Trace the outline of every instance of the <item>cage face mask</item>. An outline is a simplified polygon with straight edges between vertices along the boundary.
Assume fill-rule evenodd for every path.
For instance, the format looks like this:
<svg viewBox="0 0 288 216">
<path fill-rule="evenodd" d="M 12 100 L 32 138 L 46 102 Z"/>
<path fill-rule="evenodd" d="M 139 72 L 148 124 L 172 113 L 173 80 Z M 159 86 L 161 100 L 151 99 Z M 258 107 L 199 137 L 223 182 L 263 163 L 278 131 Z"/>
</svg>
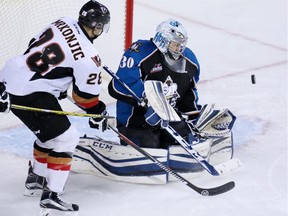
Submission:
<svg viewBox="0 0 288 216">
<path fill-rule="evenodd" d="M 154 44 L 155 44 L 160 51 L 165 54 L 169 52 L 173 57 L 174 59 L 178 59 L 181 54 L 182 54 L 186 47 L 187 41 L 188 40 L 187 33 L 185 29 L 182 24 L 177 21 L 172 19 L 169 19 L 159 24 L 156 30 L 156 33 L 153 39 Z"/>
</svg>

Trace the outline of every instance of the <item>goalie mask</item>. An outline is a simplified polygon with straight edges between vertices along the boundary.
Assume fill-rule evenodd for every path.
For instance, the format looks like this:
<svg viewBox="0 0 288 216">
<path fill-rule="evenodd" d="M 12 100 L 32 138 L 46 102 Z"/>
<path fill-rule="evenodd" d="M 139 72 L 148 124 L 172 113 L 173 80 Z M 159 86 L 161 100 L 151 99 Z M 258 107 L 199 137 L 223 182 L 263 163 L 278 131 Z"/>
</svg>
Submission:
<svg viewBox="0 0 288 216">
<path fill-rule="evenodd" d="M 155 44 L 160 51 L 165 54 L 170 53 L 175 60 L 177 60 L 183 52 L 185 50 L 188 38 L 187 33 L 183 25 L 177 21 L 172 19 L 169 19 L 159 24 L 156 30 L 156 33 L 153 39 L 154 44 Z"/>
<path fill-rule="evenodd" d="M 98 2 L 94 0 L 92 0 L 83 5 L 83 6 L 80 11 L 78 21 L 83 24 L 94 30 L 95 29 L 100 29 L 105 32 L 107 33 L 109 29 L 110 23 L 110 13 L 107 7 Z"/>
</svg>

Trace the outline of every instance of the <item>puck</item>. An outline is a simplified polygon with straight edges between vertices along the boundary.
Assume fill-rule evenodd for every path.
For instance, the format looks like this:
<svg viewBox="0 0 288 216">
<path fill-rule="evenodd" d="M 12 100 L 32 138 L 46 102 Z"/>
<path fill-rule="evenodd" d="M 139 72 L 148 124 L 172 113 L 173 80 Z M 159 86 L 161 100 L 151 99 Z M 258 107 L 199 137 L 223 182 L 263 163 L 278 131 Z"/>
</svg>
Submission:
<svg viewBox="0 0 288 216">
<path fill-rule="evenodd" d="M 251 76 L 251 80 L 252 84 L 255 84 L 256 83 L 256 79 L 254 74 L 252 75 Z"/>
</svg>

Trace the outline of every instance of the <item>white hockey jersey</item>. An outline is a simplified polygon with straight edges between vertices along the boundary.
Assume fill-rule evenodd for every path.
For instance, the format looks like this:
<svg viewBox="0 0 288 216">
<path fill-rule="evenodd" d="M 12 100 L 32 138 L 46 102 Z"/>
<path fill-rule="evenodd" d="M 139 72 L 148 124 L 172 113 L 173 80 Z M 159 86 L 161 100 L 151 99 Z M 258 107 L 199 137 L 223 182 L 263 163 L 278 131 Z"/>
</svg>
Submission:
<svg viewBox="0 0 288 216">
<path fill-rule="evenodd" d="M 101 74 L 100 70 L 101 62 L 98 52 L 95 48 L 92 43 L 84 33 L 76 21 L 66 17 L 58 20 L 52 23 L 39 34 L 29 46 L 24 54 L 10 59 L 6 63 L 0 74 L 0 81 L 4 82 L 8 92 L 15 95 L 22 96 L 30 94 L 34 92 L 48 92 L 58 97 L 60 93 L 66 91 L 73 82 L 73 86 L 79 92 L 95 96 L 99 95 L 100 91 L 101 78 Z"/>
</svg>

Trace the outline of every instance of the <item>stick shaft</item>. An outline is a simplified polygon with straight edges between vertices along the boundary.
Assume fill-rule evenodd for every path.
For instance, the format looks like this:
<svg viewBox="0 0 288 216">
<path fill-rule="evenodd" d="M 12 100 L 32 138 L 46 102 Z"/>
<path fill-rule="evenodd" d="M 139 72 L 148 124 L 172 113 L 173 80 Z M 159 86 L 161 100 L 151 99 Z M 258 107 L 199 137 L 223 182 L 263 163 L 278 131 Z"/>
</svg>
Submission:
<svg viewBox="0 0 288 216">
<path fill-rule="evenodd" d="M 11 104 L 11 108 L 14 109 L 16 109 L 28 111 L 41 112 L 53 114 L 60 115 L 66 115 L 73 116 L 84 117 L 101 118 L 114 118 L 116 117 L 110 116 L 105 116 L 98 114 L 91 114 L 81 113 L 71 112 L 56 110 L 43 109 L 39 108 L 25 106 L 13 104 Z"/>
</svg>

